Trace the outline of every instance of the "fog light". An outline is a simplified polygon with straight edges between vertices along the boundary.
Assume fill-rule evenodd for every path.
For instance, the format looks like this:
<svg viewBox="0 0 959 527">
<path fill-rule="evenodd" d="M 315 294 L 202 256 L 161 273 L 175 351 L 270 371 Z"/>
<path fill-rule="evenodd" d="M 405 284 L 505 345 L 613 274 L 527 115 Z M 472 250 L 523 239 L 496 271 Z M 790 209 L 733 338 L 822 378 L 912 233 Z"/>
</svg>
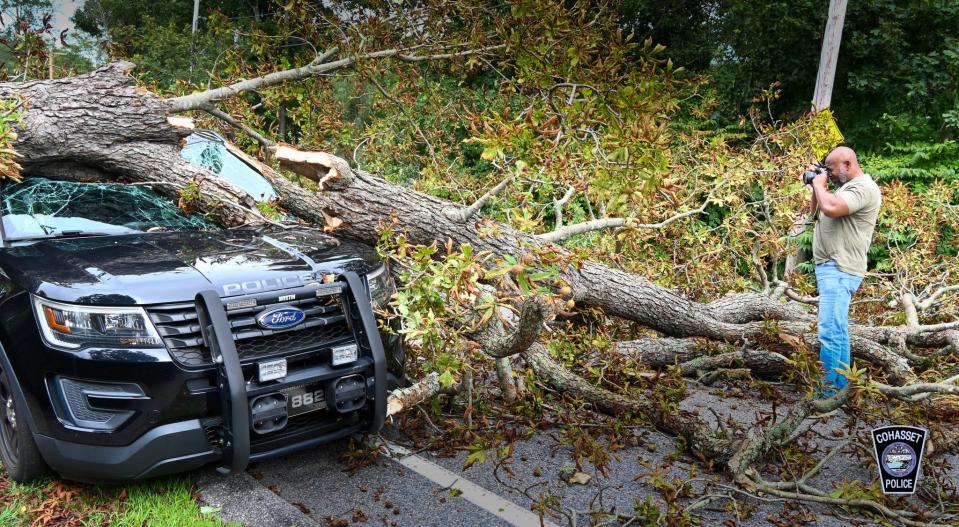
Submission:
<svg viewBox="0 0 959 527">
<path fill-rule="evenodd" d="M 56 381 L 59 397 L 54 399 L 54 408 L 58 417 L 66 425 L 81 428 L 107 431 L 116 429 L 134 415 L 135 411 L 106 408 L 103 404 L 114 404 L 123 400 L 144 400 L 149 399 L 138 385 L 130 383 L 104 383 L 83 381 L 57 376 Z"/>
<path fill-rule="evenodd" d="M 356 361 L 358 356 L 358 348 L 356 344 L 351 344 L 332 348 L 332 365 L 336 366 Z"/>
</svg>

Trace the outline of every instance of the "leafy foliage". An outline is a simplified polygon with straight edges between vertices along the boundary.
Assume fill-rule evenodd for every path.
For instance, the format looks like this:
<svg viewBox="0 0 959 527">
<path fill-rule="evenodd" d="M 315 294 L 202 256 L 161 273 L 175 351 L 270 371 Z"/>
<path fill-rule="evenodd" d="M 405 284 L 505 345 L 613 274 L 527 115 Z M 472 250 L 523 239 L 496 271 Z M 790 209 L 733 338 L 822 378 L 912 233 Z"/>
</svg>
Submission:
<svg viewBox="0 0 959 527">
<path fill-rule="evenodd" d="M 952 137 L 955 133 L 959 85 L 956 36 L 959 32 L 959 4 L 951 0 L 879 0 L 867 2 L 850 2 L 847 6 L 832 103 L 839 121 L 851 142 L 859 148 L 877 149 L 885 144 Z M 752 99 L 771 83 L 780 82 L 783 92 L 773 109 L 776 117 L 793 118 L 808 110 L 814 87 L 828 3 L 816 0 L 780 1 L 735 0 L 722 2 L 705 0 L 666 4 L 645 0 L 632 0 L 620 7 L 626 27 L 671 45 L 668 52 L 678 64 L 713 74 L 727 122 L 747 109 Z"/>
<path fill-rule="evenodd" d="M 933 143 L 923 142 L 893 145 L 889 145 L 879 153 L 865 156 L 864 162 L 878 181 L 885 182 L 896 180 L 922 188 L 937 180 L 952 180 L 959 177 L 959 142 L 952 140 Z"/>
<path fill-rule="evenodd" d="M 17 161 L 20 156 L 14 149 L 13 144 L 17 137 L 15 130 L 21 123 L 22 113 L 22 102 L 14 99 L 0 101 L 0 179 L 5 178 L 20 180 L 20 166 Z"/>
<path fill-rule="evenodd" d="M 20 80 L 36 78 L 53 78 L 91 70 L 91 62 L 84 54 L 88 49 L 89 42 L 83 38 L 69 42 L 67 38 L 67 30 L 55 35 L 52 23 L 52 12 L 53 6 L 49 0 L 1 0 L 0 5 L 0 80 L 5 80 L 11 77 Z"/>
</svg>

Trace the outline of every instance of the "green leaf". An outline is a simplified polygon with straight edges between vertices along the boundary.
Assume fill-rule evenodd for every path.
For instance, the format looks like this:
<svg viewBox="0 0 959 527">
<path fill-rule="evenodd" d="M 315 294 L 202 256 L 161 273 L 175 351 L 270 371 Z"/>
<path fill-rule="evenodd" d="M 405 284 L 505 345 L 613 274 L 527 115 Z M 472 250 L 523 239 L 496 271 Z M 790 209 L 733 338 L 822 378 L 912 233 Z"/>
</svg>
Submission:
<svg viewBox="0 0 959 527">
<path fill-rule="evenodd" d="M 556 274 L 551 271 L 540 271 L 530 274 L 530 279 L 536 281 L 540 281 L 551 278 Z"/>
<path fill-rule="evenodd" d="M 485 450 L 479 450 L 470 454 L 466 459 L 463 466 L 463 470 L 470 468 L 473 464 L 477 462 L 481 463 L 485 463 L 486 459 L 486 454 Z"/>
<path fill-rule="evenodd" d="M 501 147 L 495 146 L 491 146 L 484 149 L 481 154 L 481 158 L 484 160 L 491 161 L 495 159 L 501 159 L 505 157 L 504 151 Z"/>
<path fill-rule="evenodd" d="M 438 378 L 439 383 L 444 387 L 449 387 L 451 386 L 456 382 L 450 370 L 446 369 Z"/>
<path fill-rule="evenodd" d="M 522 291 L 524 295 L 528 295 L 532 287 L 528 277 L 525 273 L 521 273 L 515 278 Z"/>
</svg>

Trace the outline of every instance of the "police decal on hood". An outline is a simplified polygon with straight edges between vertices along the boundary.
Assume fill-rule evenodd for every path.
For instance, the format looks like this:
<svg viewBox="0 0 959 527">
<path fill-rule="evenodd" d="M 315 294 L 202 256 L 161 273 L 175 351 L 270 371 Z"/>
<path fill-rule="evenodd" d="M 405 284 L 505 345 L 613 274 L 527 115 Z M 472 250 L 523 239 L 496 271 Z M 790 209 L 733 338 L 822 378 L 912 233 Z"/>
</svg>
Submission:
<svg viewBox="0 0 959 527">
<path fill-rule="evenodd" d="M 299 275 L 295 275 L 258 280 L 254 280 L 224 284 L 222 287 L 225 296 L 254 293 L 278 289 L 297 287 L 320 282 L 313 273 L 306 273 Z"/>
</svg>

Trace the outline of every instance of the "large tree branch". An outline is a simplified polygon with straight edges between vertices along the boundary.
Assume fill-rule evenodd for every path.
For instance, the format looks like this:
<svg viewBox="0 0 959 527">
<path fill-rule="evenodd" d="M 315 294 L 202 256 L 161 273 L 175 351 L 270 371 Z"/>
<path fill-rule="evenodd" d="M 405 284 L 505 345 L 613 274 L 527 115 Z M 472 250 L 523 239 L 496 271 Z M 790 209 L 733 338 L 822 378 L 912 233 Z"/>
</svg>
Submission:
<svg viewBox="0 0 959 527">
<path fill-rule="evenodd" d="M 350 226 L 343 232 L 349 236 L 375 242 L 382 221 L 396 220 L 398 229 L 407 233 L 411 242 L 427 244 L 448 239 L 458 244 L 467 243 L 479 250 L 502 254 L 519 254 L 544 245 L 542 239 L 501 225 L 481 232 L 482 226 L 450 222 L 445 213 L 451 206 L 449 202 L 389 183 L 357 169 L 349 186 L 342 187 L 343 192 L 312 193 L 278 175 L 267 173 L 281 197 L 281 204 L 291 212 L 309 221 L 323 222 L 326 213 L 332 210 Z M 805 326 L 814 320 L 768 298 L 753 304 L 738 302 L 742 309 L 712 309 L 709 304 L 699 304 L 636 275 L 587 260 L 561 269 L 561 277 L 572 287 L 576 304 L 603 308 L 607 314 L 635 321 L 670 336 L 683 337 L 697 336 L 731 342 L 762 330 L 762 325 L 751 322 L 772 314 L 772 318 L 793 319 Z M 912 328 L 863 326 L 855 325 L 850 328 L 853 335 L 885 344 L 903 334 L 909 344 L 933 347 L 949 346 L 948 330 L 959 326 L 959 321 Z M 789 331 L 801 335 L 805 330 Z"/>
<path fill-rule="evenodd" d="M 551 309 L 546 299 L 538 296 L 526 297 L 520 302 L 518 315 L 515 320 L 513 332 L 506 333 L 501 322 L 496 317 L 492 317 L 489 321 L 471 335 L 483 348 L 484 352 L 491 357 L 497 359 L 504 358 L 524 352 L 534 343 L 543 329 L 544 323 L 551 315 Z"/>
<path fill-rule="evenodd" d="M 892 386 L 877 382 L 872 382 L 872 386 L 876 388 L 879 392 L 887 396 L 912 402 L 918 401 L 929 397 L 934 394 L 959 395 L 959 375 L 949 378 L 937 383 L 921 383 L 919 382 L 903 386 Z"/>
<path fill-rule="evenodd" d="M 695 415 L 682 410 L 669 410 L 664 408 L 651 398 L 626 397 L 594 385 L 569 371 L 550 358 L 547 350 L 540 343 L 534 343 L 524 355 L 534 371 L 556 389 L 571 396 L 580 398 L 594 405 L 601 411 L 614 415 L 621 415 L 629 413 L 643 415 L 658 426 L 683 437 L 690 448 L 721 464 L 726 462 L 733 453 L 732 444 L 730 440 L 719 437 L 710 426 Z"/>
<path fill-rule="evenodd" d="M 363 60 L 371 59 L 394 58 L 407 62 L 418 62 L 432 60 L 442 60 L 484 53 L 504 48 L 505 44 L 455 52 L 421 55 L 413 54 L 403 49 L 392 49 L 351 56 L 327 62 L 336 52 L 338 48 L 333 48 L 316 57 L 313 61 L 304 66 L 276 72 L 252 79 L 244 80 L 222 87 L 173 98 L 166 99 L 170 111 L 176 113 L 198 109 L 217 101 L 229 98 L 246 92 L 259 90 L 292 81 L 301 80 L 342 68 L 350 67 Z"/>
<path fill-rule="evenodd" d="M 641 360 L 646 366 L 654 369 L 676 364 L 688 363 L 700 357 L 709 356 L 712 345 L 700 339 L 690 338 L 648 338 L 631 341 L 616 342 L 614 349 L 620 353 Z M 874 365 L 888 374 L 895 383 L 902 385 L 914 383 L 917 379 L 906 358 L 870 339 L 852 334 L 850 338 L 852 356 Z M 788 357 L 794 352 L 793 346 L 803 345 L 815 348 L 818 344 L 818 337 L 815 332 L 809 331 L 809 324 L 801 322 L 779 321 L 779 326 L 781 343 L 775 347 L 775 352 Z M 770 329 L 765 323 L 752 322 L 739 325 L 741 338 L 753 341 L 765 340 L 765 346 L 772 346 L 768 334 Z M 781 373 L 775 370 L 781 362 L 774 357 L 765 360 L 761 357 L 744 358 L 744 363 L 758 373 L 765 374 Z M 795 335 L 800 339 L 787 341 L 788 335 Z M 770 350 L 753 352 L 761 354 L 774 352 Z M 689 369 L 690 373 L 696 369 Z"/>
<path fill-rule="evenodd" d="M 796 485 L 791 482 L 787 485 L 781 485 L 776 482 L 768 482 L 760 477 L 753 471 L 748 475 L 744 475 L 737 480 L 740 484 L 778 497 L 800 501 L 830 505 L 849 508 L 869 509 L 887 518 L 891 518 L 909 527 L 947 527 L 951 524 L 944 523 L 926 522 L 909 519 L 915 516 L 915 512 L 895 510 L 870 499 L 858 498 L 853 499 L 835 498 L 806 484 Z M 784 490 L 783 487 L 787 487 L 798 486 L 797 490 Z"/>
</svg>

